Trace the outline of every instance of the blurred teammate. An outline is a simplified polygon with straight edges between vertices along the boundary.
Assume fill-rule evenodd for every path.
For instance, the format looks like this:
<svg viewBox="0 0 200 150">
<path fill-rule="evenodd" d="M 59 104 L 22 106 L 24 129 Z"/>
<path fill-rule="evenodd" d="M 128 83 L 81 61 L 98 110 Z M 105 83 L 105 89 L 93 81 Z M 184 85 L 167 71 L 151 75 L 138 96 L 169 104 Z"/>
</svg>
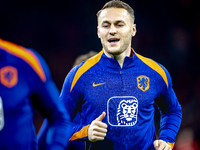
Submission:
<svg viewBox="0 0 200 150">
<path fill-rule="evenodd" d="M 78 65 L 82 62 L 92 57 L 97 54 L 97 52 L 90 50 L 92 51 L 87 52 L 89 53 L 83 54 L 77 57 L 72 67 L 76 67 L 74 66 Z"/>
<path fill-rule="evenodd" d="M 40 132 L 38 134 L 39 146 L 39 150 L 43 150 L 45 146 L 44 142 L 47 136 L 48 136 L 47 133 L 48 128 L 49 124 L 47 120 L 45 119 L 42 125 Z M 86 60 L 97 54 L 97 52 L 93 51 L 89 51 L 88 53 L 84 54 L 81 55 L 76 58 L 72 67 L 76 67 L 75 66 L 80 64 L 81 62 Z M 70 150 L 80 150 L 84 149 L 84 144 L 82 142 L 70 141 L 69 140 L 69 145 L 67 149 Z M 79 114 L 76 114 L 76 117 L 73 118 L 73 122 L 76 123 L 80 123 L 80 118 Z"/>
<path fill-rule="evenodd" d="M 167 70 L 160 64 L 151 59 L 142 56 L 136 53 L 131 47 L 131 42 L 136 33 L 136 26 L 134 23 L 134 11 L 129 5 L 121 1 L 113 1 L 106 3 L 102 9 L 97 13 L 98 25 L 98 36 L 102 42 L 103 49 L 100 53 L 76 66 L 70 71 L 66 78 L 59 98 L 63 101 L 72 121 L 78 111 L 80 114 L 80 124 L 73 123 L 72 134 L 70 141 L 85 141 L 87 150 L 96 150 L 171 150 L 174 145 L 176 136 L 179 129 L 182 118 L 182 110 L 172 87 L 172 83 L 171 78 Z M 160 128 L 160 136 L 157 140 L 154 124 L 154 102 L 158 105 L 161 113 Z"/>
<path fill-rule="evenodd" d="M 58 101 L 59 92 L 52 80 L 50 72 L 47 65 L 43 59 L 38 53 L 33 50 L 27 49 L 23 47 L 2 39 L 0 39 L 0 150 L 37 150 L 37 141 L 33 123 L 34 108 L 36 108 L 43 116 L 49 120 L 50 124 L 50 129 L 48 133 L 48 139 L 45 140 L 46 144 L 46 149 L 50 149 L 63 150 L 67 146 L 69 138 L 70 133 L 68 121 L 68 117 L 67 113 L 64 108 L 62 103 Z"/>
</svg>

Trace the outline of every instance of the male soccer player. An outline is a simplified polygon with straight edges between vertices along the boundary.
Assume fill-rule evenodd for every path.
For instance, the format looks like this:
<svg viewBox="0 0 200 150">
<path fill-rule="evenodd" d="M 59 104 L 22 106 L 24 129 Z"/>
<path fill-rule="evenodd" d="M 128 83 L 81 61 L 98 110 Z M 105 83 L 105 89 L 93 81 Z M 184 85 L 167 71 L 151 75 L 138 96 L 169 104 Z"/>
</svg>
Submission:
<svg viewBox="0 0 200 150">
<path fill-rule="evenodd" d="M 64 150 L 68 143 L 70 136 L 69 124 L 68 123 L 69 117 L 66 112 L 62 103 L 58 101 L 59 92 L 52 80 L 50 72 L 47 65 L 43 59 L 38 53 L 33 50 L 31 50 L 2 39 L 0 39 L 0 150 L 37 150 L 37 145 L 36 134 L 34 128 L 33 122 L 34 108 L 38 109 L 41 114 L 49 120 L 50 124 L 50 129 L 48 133 L 48 138 L 46 141 L 46 149 L 51 150 Z"/>
<path fill-rule="evenodd" d="M 69 113 L 72 121 L 78 111 L 80 114 L 80 124 L 73 124 L 71 141 L 86 140 L 86 149 L 95 150 L 155 150 L 171 150 L 175 142 L 175 138 L 179 129 L 182 118 L 182 110 L 172 87 L 172 83 L 171 78 L 167 70 L 160 64 L 151 59 L 142 56 L 135 52 L 131 47 L 131 41 L 136 33 L 136 26 L 134 23 L 134 11 L 129 5 L 121 1 L 114 0 L 106 3 L 102 9 L 97 13 L 98 25 L 98 37 L 100 38 L 103 48 L 101 52 L 95 56 L 83 62 L 72 69 L 66 77 L 61 93 L 60 98 L 64 103 L 66 108 Z M 160 138 L 156 139 L 154 123 L 154 102 L 158 105 L 161 113 L 160 128 Z"/>
</svg>

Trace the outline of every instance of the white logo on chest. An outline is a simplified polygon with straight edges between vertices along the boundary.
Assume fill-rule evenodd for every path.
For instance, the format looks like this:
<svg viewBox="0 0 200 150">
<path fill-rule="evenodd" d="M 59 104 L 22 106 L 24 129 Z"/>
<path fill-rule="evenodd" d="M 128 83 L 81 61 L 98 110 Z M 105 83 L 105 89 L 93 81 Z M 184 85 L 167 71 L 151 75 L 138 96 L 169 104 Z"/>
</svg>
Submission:
<svg viewBox="0 0 200 150">
<path fill-rule="evenodd" d="M 108 121 L 111 126 L 133 126 L 137 123 L 138 105 L 138 101 L 135 97 L 131 96 L 114 96 L 116 97 L 112 97 L 108 100 L 107 111 L 108 117 Z"/>
<path fill-rule="evenodd" d="M 137 112 L 138 104 L 136 100 L 122 100 L 119 105 L 118 108 L 117 116 L 118 124 L 119 125 L 126 125 L 131 126 L 135 125 L 135 124 L 137 120 Z"/>
</svg>

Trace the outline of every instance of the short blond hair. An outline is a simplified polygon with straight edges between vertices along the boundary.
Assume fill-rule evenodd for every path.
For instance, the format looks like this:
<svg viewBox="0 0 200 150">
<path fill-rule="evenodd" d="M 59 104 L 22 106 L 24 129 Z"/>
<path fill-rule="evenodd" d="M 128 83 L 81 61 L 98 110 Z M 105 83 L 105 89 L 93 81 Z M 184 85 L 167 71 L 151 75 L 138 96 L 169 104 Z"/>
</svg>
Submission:
<svg viewBox="0 0 200 150">
<path fill-rule="evenodd" d="M 99 16 L 104 9 L 109 8 L 122 8 L 126 10 L 128 10 L 126 11 L 130 14 L 133 24 L 135 19 L 134 10 L 131 8 L 133 7 L 131 7 L 126 3 L 122 1 L 118 0 L 113 0 L 108 2 L 102 7 L 102 9 L 97 12 L 97 18 L 99 18 Z"/>
</svg>

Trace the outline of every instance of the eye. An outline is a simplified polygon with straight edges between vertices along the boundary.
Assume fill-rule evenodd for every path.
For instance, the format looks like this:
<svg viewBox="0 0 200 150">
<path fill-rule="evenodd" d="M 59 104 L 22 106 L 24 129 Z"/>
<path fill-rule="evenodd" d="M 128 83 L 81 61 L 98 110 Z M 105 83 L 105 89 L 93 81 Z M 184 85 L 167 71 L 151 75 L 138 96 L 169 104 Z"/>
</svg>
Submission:
<svg viewBox="0 0 200 150">
<path fill-rule="evenodd" d="M 119 27 L 122 27 L 124 25 L 122 24 L 118 24 Z"/>
<path fill-rule="evenodd" d="M 120 22 L 121 23 L 117 23 L 116 26 L 119 27 L 123 27 L 124 25 L 124 23 Z"/>
<path fill-rule="evenodd" d="M 104 28 L 108 28 L 110 25 L 107 23 L 103 23 L 105 24 L 102 24 L 103 29 Z"/>
</svg>

